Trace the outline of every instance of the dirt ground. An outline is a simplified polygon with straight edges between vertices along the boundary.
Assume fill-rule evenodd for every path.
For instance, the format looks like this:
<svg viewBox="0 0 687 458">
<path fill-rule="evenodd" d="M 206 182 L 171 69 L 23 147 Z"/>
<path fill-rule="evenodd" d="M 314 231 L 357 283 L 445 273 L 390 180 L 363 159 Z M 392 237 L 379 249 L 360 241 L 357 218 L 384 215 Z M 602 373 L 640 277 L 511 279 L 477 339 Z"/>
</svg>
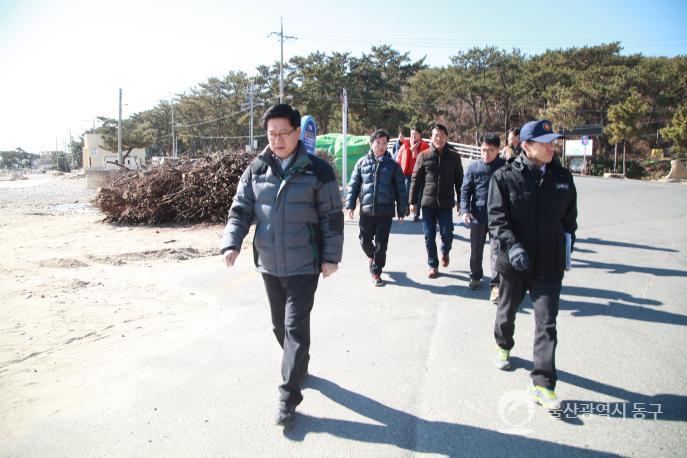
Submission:
<svg viewBox="0 0 687 458">
<path fill-rule="evenodd" d="M 180 282 L 179 277 L 196 262 L 221 263 L 217 248 L 223 227 L 219 225 L 197 225 L 189 227 L 121 227 L 101 222 L 104 216 L 89 204 L 96 192 L 86 188 L 85 179 L 63 175 L 35 174 L 24 180 L 0 181 L 0 368 L 0 421 L 10 421 L 20 411 L 30 411 L 32 400 L 50 393 L 40 393 L 56 380 L 97 359 L 102 351 L 116 351 L 116 342 L 162 332 L 183 322 L 194 312 L 209 306 L 208 301 Z"/>
</svg>

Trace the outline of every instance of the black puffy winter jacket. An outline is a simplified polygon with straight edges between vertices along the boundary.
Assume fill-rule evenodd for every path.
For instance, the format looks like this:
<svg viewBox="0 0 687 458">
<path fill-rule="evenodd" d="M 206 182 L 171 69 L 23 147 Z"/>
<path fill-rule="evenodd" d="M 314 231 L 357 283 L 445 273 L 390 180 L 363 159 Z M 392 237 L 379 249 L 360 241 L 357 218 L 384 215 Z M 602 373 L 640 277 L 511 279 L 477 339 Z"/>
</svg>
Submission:
<svg viewBox="0 0 687 458">
<path fill-rule="evenodd" d="M 374 154 L 371 150 L 368 154 L 359 159 L 354 168 L 348 187 L 346 202 L 346 209 L 355 209 L 358 198 L 361 204 L 360 214 L 370 216 L 388 216 L 393 217 L 395 213 L 400 217 L 405 215 L 407 203 L 407 193 L 404 176 L 401 167 L 396 163 L 387 151 L 380 161 L 375 158 Z"/>
</svg>

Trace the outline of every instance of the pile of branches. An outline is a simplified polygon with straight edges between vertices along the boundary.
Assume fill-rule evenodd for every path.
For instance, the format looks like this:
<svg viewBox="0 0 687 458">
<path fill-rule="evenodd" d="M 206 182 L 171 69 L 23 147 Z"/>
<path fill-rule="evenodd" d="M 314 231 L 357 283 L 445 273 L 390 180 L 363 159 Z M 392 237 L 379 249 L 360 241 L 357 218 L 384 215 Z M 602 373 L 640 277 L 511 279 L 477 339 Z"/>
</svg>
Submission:
<svg viewBox="0 0 687 458">
<path fill-rule="evenodd" d="M 206 222 L 218 223 L 225 222 L 241 175 L 255 156 L 241 151 L 234 151 L 229 153 L 215 154 L 198 159 L 184 159 L 174 163 L 168 163 L 141 171 L 131 171 L 119 172 L 109 186 L 100 189 L 93 203 L 106 215 L 105 221 L 120 224 L 140 224 L 157 225 L 174 223 L 183 224 Z"/>
</svg>

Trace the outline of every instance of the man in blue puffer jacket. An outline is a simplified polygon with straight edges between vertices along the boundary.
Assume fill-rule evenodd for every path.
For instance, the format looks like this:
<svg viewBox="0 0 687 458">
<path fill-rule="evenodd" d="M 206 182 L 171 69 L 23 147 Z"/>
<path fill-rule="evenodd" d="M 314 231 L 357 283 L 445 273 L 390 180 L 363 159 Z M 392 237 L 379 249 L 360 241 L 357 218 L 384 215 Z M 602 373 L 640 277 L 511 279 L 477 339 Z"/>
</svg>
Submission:
<svg viewBox="0 0 687 458">
<path fill-rule="evenodd" d="M 379 128 L 370 137 L 371 150 L 357 162 L 352 174 L 346 201 L 347 214 L 352 220 L 357 200 L 360 200 L 359 237 L 362 248 L 369 259 L 370 271 L 374 286 L 382 286 L 381 273 L 386 261 L 386 253 L 391 224 L 394 214 L 398 216 L 399 221 L 403 221 L 408 200 L 404 177 L 401 168 L 387 151 L 389 133 Z"/>
<path fill-rule="evenodd" d="M 463 221 L 470 229 L 471 254 L 470 259 L 470 277 L 469 288 L 475 290 L 480 287 L 480 281 L 483 275 L 482 265 L 484 248 L 488 231 L 487 208 L 489 185 L 492 174 L 507 162 L 499 156 L 500 138 L 495 134 L 486 134 L 480 140 L 480 146 L 481 158 L 471 164 L 466 170 L 462 184 L 460 200 Z M 498 296 L 499 277 L 495 267 L 497 250 L 496 240 L 490 237 L 491 260 L 490 300 L 496 304 Z"/>
</svg>

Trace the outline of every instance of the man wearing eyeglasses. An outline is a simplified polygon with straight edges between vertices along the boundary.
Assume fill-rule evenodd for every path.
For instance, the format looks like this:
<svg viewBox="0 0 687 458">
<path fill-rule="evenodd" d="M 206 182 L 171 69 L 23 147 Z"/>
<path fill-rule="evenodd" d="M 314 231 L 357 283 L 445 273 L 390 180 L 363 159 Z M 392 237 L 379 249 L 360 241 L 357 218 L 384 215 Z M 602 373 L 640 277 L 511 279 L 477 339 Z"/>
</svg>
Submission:
<svg viewBox="0 0 687 458">
<path fill-rule="evenodd" d="M 262 275 L 270 305 L 273 331 L 283 351 L 281 368 L 282 382 L 279 388 L 279 403 L 276 420 L 277 425 L 288 426 L 295 420 L 295 408 L 303 399 L 300 387 L 302 378 L 307 376 L 310 340 L 310 317 L 320 272 L 325 279 L 337 271 L 342 255 L 344 223 L 341 198 L 333 169 L 323 160 L 307 153 L 304 145 L 300 140 L 300 113 L 287 104 L 279 104 L 268 109 L 262 118 L 269 144 L 243 173 L 232 204 L 220 248 L 226 265 L 231 268 L 240 252 L 242 243 L 252 223 L 256 223 L 253 245 L 253 256 L 257 269 Z"/>
<path fill-rule="evenodd" d="M 545 119 L 526 123 L 520 131 L 523 153 L 495 172 L 491 179 L 488 200 L 488 222 L 490 234 L 498 243 L 496 266 L 500 279 L 499 292 L 494 330 L 497 349 L 495 364 L 499 369 L 505 370 L 511 367 L 509 356 L 514 344 L 515 313 L 528 290 L 533 303 L 535 326 L 531 396 L 533 400 L 550 410 L 558 410 L 562 407 L 554 391 L 557 380 L 555 353 L 557 342 L 556 320 L 563 276 L 566 265 L 567 237 L 574 243 L 577 226 L 576 192 L 571 173 L 561 165 L 554 153 L 553 141 L 562 136 L 554 133 L 550 122 Z"/>
</svg>

